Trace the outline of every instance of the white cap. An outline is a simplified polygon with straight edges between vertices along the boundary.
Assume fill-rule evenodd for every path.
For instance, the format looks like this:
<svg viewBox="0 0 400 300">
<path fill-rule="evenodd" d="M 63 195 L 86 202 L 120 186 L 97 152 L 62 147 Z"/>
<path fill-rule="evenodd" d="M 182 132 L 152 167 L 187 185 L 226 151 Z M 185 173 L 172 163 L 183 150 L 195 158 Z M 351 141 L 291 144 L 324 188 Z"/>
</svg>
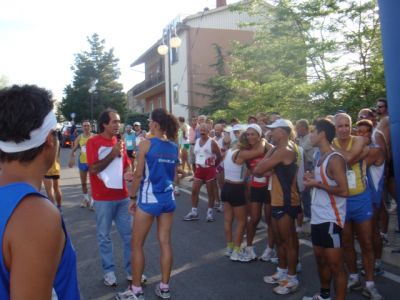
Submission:
<svg viewBox="0 0 400 300">
<path fill-rule="evenodd" d="M 137 126 L 141 126 L 141 123 L 139 122 L 134 122 L 134 126 L 139 125 Z"/>
<path fill-rule="evenodd" d="M 293 125 L 291 121 L 286 119 L 277 119 L 275 122 L 269 125 L 266 125 L 267 128 L 280 128 L 284 127 L 289 128 L 293 128 Z"/>
<path fill-rule="evenodd" d="M 247 129 L 251 128 L 255 130 L 259 135 L 260 136 L 262 136 L 262 131 L 261 127 L 257 124 L 254 123 L 252 124 L 247 125 Z"/>
<path fill-rule="evenodd" d="M 233 126 L 232 130 L 235 131 L 242 131 L 243 130 L 243 126 L 239 124 L 237 124 Z"/>
</svg>

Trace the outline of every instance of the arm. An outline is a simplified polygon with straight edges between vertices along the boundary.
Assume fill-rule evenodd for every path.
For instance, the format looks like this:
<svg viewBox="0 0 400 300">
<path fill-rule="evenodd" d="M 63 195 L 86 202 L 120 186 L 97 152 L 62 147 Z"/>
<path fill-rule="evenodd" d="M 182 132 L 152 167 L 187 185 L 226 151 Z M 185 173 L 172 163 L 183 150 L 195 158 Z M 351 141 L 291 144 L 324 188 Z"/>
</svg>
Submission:
<svg viewBox="0 0 400 300">
<path fill-rule="evenodd" d="M 314 187 L 322 189 L 331 194 L 343 197 L 347 197 L 349 192 L 348 191 L 348 186 L 346 174 L 346 167 L 345 162 L 343 158 L 335 154 L 330 160 L 328 164 L 327 171 L 327 175 L 333 179 L 337 184 L 337 186 L 330 186 L 321 182 L 316 181 L 313 177 L 305 176 L 304 181 L 304 185 L 307 187 Z"/>
<path fill-rule="evenodd" d="M 69 161 L 68 165 L 71 169 L 74 166 L 75 162 L 75 151 L 79 148 L 79 144 L 81 135 L 80 135 L 75 139 L 73 147 L 71 151 L 70 161 Z"/>
<path fill-rule="evenodd" d="M 139 149 L 137 159 L 137 163 L 136 168 L 133 175 L 133 182 L 131 187 L 131 191 L 130 195 L 135 198 L 131 202 L 128 209 L 131 214 L 133 214 L 136 208 L 136 195 L 140 185 L 143 175 L 143 173 L 145 165 L 145 156 L 149 150 L 151 144 L 150 140 L 146 140 L 148 139 L 142 141 L 139 145 Z"/>
<path fill-rule="evenodd" d="M 389 154 L 388 149 L 385 138 L 383 134 L 384 133 L 378 132 L 375 133 L 375 138 L 376 142 L 382 150 L 384 155 L 385 155 L 385 159 L 389 159 Z"/>
<path fill-rule="evenodd" d="M 292 153 L 294 152 L 284 151 L 274 151 L 269 157 L 267 152 L 267 154 L 263 160 L 258 164 L 252 172 L 254 176 L 260 177 L 262 176 L 269 171 L 271 171 L 274 167 L 280 163 L 284 162 L 288 155 L 291 155 L 288 153 Z"/>
<path fill-rule="evenodd" d="M 368 155 L 368 147 L 366 147 L 364 138 L 360 137 L 352 137 L 354 138 L 354 142 L 352 147 L 350 151 L 346 151 L 341 149 L 335 148 L 340 154 L 342 154 L 346 161 L 348 165 L 352 165 L 356 162 L 364 158 Z"/>
<path fill-rule="evenodd" d="M 241 150 L 238 156 L 238 158 L 244 161 L 247 160 L 260 156 L 264 154 L 265 146 L 265 144 L 263 140 L 255 149 L 243 150 Z"/>
<path fill-rule="evenodd" d="M 92 173 L 99 173 L 105 169 L 116 157 L 121 155 L 122 143 L 122 141 L 120 141 L 116 144 L 115 144 L 111 151 L 105 158 L 92 163 L 93 164 L 89 164 L 89 172 Z M 92 151 L 87 151 L 88 158 L 89 160 L 89 153 Z"/>
<path fill-rule="evenodd" d="M 7 267 L 10 271 L 10 291 L 11 299 L 25 299 L 40 300 L 45 299 L 50 300 L 52 293 L 52 287 L 65 243 L 65 237 L 62 228 L 60 215 L 55 207 L 49 202 L 38 196 L 28 196 L 25 200 L 21 202 L 11 217 L 7 227 L 3 241 L 6 249 L 4 256 Z"/>
<path fill-rule="evenodd" d="M 216 156 L 216 158 L 215 165 L 218 166 L 222 160 L 222 157 L 220 149 L 216 141 L 214 140 L 212 140 L 211 145 L 212 151 Z"/>
</svg>

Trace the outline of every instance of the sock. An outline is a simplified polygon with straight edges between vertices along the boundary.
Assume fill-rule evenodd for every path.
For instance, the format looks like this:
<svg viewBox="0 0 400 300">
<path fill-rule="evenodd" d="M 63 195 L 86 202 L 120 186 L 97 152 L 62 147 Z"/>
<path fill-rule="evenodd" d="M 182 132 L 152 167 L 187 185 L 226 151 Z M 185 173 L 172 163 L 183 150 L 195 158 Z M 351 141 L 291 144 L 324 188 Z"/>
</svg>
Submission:
<svg viewBox="0 0 400 300">
<path fill-rule="evenodd" d="M 321 288 L 320 290 L 320 294 L 321 298 L 326 299 L 330 298 L 330 291 L 329 287 L 328 289 L 325 289 Z"/>
<path fill-rule="evenodd" d="M 374 281 L 366 281 L 365 284 L 367 288 L 370 288 L 374 286 Z"/>
<path fill-rule="evenodd" d="M 213 210 L 212 208 L 208 208 L 207 210 L 207 214 L 212 214 Z"/>
<path fill-rule="evenodd" d="M 89 202 L 89 196 L 86 192 L 86 194 L 83 194 L 85 201 Z"/>
<path fill-rule="evenodd" d="M 359 280 L 359 276 L 358 273 L 353 273 L 355 274 L 350 274 L 349 276 L 350 278 L 355 280 Z"/>
<path fill-rule="evenodd" d="M 297 276 L 295 275 L 287 275 L 288 280 L 292 282 L 298 282 Z"/>
<path fill-rule="evenodd" d="M 287 275 L 288 269 L 286 268 L 287 269 L 282 269 L 278 267 L 277 268 L 277 272 L 280 274 Z"/>
<path fill-rule="evenodd" d="M 240 252 L 240 247 L 236 246 L 233 247 L 233 252 L 237 252 L 236 253 Z"/>
<path fill-rule="evenodd" d="M 227 244 L 227 248 L 232 249 L 233 249 L 234 245 L 233 242 L 228 242 Z"/>
<path fill-rule="evenodd" d="M 142 287 L 141 286 L 137 287 L 138 286 L 131 285 L 131 289 L 133 292 L 133 293 L 137 294 L 138 292 L 142 292 Z"/>
<path fill-rule="evenodd" d="M 160 282 L 160 289 L 163 290 L 168 290 L 169 288 L 169 284 L 165 284 L 162 282 Z"/>
<path fill-rule="evenodd" d="M 192 213 L 197 214 L 197 208 L 196 207 L 192 207 Z"/>
</svg>

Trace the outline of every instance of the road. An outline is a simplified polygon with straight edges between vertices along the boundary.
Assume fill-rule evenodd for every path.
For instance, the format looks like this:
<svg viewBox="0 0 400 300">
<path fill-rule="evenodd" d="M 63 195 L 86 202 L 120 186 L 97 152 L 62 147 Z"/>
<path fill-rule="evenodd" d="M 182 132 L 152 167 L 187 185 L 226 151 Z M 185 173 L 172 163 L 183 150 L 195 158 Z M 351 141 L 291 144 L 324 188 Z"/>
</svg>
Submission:
<svg viewBox="0 0 400 300">
<path fill-rule="evenodd" d="M 231 262 L 228 258 L 223 256 L 225 245 L 223 231 L 223 214 L 215 213 L 216 221 L 212 223 L 205 223 L 206 201 L 200 201 L 199 211 L 203 219 L 193 222 L 183 222 L 182 217 L 190 210 L 190 186 L 187 181 L 185 186 L 177 200 L 177 208 L 174 219 L 173 236 L 174 261 L 172 276 L 170 284 L 173 299 L 194 300 L 234 300 L 244 299 L 248 300 L 265 299 L 300 299 L 305 295 L 311 295 L 320 289 L 316 266 L 310 241 L 306 239 L 301 239 L 300 258 L 303 267 L 299 279 L 302 285 L 297 293 L 286 296 L 280 296 L 273 294 L 271 286 L 264 283 L 262 279 L 264 275 L 272 274 L 277 266 L 260 261 L 244 264 Z M 80 187 L 78 170 L 75 168 L 69 169 L 67 165 L 70 149 L 61 149 L 62 172 L 61 181 L 63 196 L 63 214 L 68 230 L 77 253 L 78 263 L 78 276 L 81 294 L 83 300 L 95 299 L 100 300 L 114 299 L 116 292 L 122 291 L 128 286 L 122 266 L 122 249 L 118 234 L 114 227 L 112 234 L 116 267 L 116 273 L 119 283 L 117 287 L 113 288 L 104 286 L 102 282 L 102 273 L 95 233 L 95 213 L 87 209 L 78 207 L 82 197 Z M 155 284 L 160 281 L 159 260 L 159 250 L 154 225 L 145 244 L 146 263 L 145 272 L 149 279 L 145 289 L 146 300 L 157 299 L 154 293 Z M 386 275 L 376 278 L 377 286 L 386 299 L 400 299 L 395 293 L 400 290 L 400 268 L 389 264 L 385 264 Z M 260 226 L 256 236 L 256 252 L 260 255 L 264 249 L 266 233 L 264 226 Z M 348 294 L 348 299 L 366 299 L 359 293 L 352 292 Z"/>
</svg>

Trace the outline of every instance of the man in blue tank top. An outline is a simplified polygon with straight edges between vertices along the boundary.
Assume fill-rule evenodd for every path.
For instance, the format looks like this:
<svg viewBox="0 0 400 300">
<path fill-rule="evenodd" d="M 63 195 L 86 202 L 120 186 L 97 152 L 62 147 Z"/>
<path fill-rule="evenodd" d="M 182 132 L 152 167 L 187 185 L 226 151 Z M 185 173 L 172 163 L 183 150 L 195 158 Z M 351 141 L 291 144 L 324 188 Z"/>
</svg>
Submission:
<svg viewBox="0 0 400 300">
<path fill-rule="evenodd" d="M 46 197 L 39 193 L 43 177 L 54 161 L 59 146 L 56 131 L 57 120 L 53 110 L 53 104 L 51 94 L 47 91 L 34 86 L 14 86 L 0 91 L 0 160 L 2 172 L 0 172 L 0 236 L 2 243 L 0 250 L 0 299 L 48 299 L 73 300 L 80 299 L 76 273 L 76 257 L 59 211 Z"/>
</svg>

